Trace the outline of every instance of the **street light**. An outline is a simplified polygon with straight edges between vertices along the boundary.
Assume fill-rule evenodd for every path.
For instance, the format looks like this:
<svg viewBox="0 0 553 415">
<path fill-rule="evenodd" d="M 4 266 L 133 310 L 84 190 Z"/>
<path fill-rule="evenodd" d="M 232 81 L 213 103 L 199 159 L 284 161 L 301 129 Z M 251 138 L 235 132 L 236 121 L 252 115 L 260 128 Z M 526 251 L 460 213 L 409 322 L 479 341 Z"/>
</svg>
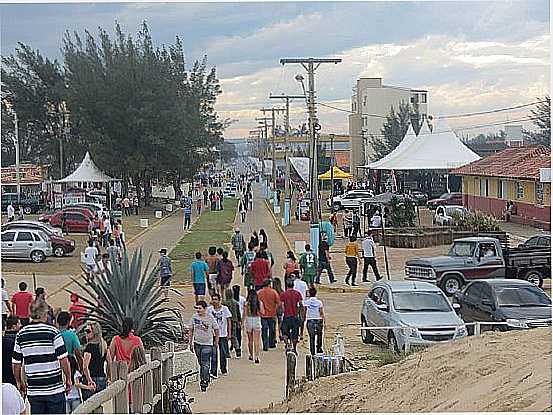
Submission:
<svg viewBox="0 0 553 415">
<path fill-rule="evenodd" d="M 14 118 L 14 128 L 15 132 L 14 137 L 11 137 L 13 141 L 15 149 L 16 176 L 17 190 L 17 200 L 19 206 L 21 199 L 21 192 L 20 169 L 20 163 L 19 144 L 18 123 L 18 119 L 17 114 L 14 109 L 12 103 L 4 99 L 4 103 L 8 111 L 13 114 Z"/>
</svg>

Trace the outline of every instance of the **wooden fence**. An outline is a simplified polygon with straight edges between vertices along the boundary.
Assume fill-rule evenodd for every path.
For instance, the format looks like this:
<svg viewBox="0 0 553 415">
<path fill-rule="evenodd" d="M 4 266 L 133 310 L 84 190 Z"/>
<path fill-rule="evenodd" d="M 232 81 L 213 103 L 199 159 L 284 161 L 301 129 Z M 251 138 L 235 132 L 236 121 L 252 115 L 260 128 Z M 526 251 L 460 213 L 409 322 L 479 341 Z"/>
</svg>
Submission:
<svg viewBox="0 0 553 415">
<path fill-rule="evenodd" d="M 141 366 L 137 369 L 129 373 L 126 362 L 115 362 L 112 366 L 112 376 L 113 382 L 104 390 L 92 396 L 78 407 L 73 413 L 78 414 L 108 413 L 123 414 L 128 414 L 130 409 L 132 413 L 170 413 L 168 386 L 168 379 L 173 376 L 174 360 L 174 346 L 173 342 L 167 342 L 165 348 L 169 351 L 163 353 L 161 348 L 153 348 L 151 352 L 151 361 Z M 103 408 L 111 403 L 111 407 L 106 412 Z"/>
</svg>

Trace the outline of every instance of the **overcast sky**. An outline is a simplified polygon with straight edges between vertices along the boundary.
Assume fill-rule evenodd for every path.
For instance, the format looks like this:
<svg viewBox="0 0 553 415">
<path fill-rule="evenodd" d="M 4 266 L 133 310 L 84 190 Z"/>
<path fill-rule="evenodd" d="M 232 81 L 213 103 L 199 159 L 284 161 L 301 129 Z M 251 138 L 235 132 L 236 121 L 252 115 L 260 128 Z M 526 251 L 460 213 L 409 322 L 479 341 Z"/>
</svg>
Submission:
<svg viewBox="0 0 553 415">
<path fill-rule="evenodd" d="M 12 54 L 18 42 L 29 44 L 47 56 L 61 59 L 60 48 L 64 30 L 96 32 L 99 25 L 111 31 L 116 20 L 127 33 L 136 33 L 142 21 L 147 20 L 156 44 L 172 43 L 177 34 L 183 40 L 187 61 L 192 62 L 207 53 L 210 65 L 216 66 L 223 90 L 217 107 L 221 117 L 240 120 L 224 133 L 227 138 L 244 137 L 256 124 L 255 117 L 260 115 L 258 108 L 279 103 L 266 97 L 271 93 L 300 93 L 301 89 L 293 77 L 304 70 L 296 65 L 279 66 L 279 59 L 285 57 L 339 57 L 344 60 L 340 65 L 322 65 L 316 75 L 317 100 L 350 110 L 351 89 L 359 76 L 384 77 L 384 84 L 429 89 L 429 113 L 446 115 L 524 104 L 550 92 L 550 13 L 548 0 L 516 1 L 361 2 L 185 3 L 154 3 L 11 4 L 0 6 L 2 55 Z M 319 107 L 323 131 L 347 134 L 347 113 Z M 459 128 L 488 123 L 516 120 L 526 115 L 526 110 L 483 117 L 454 119 L 450 125 Z M 298 124 L 305 119 L 305 104 L 299 101 L 293 107 L 292 124 Z M 464 134 L 473 134 L 481 130 L 462 130 Z"/>
</svg>

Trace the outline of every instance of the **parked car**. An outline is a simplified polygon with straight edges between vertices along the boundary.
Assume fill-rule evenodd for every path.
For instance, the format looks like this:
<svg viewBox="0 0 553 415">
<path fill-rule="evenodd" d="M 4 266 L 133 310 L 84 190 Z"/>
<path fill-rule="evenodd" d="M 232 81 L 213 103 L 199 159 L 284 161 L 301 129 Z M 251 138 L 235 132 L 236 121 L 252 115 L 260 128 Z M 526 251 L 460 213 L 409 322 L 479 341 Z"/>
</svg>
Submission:
<svg viewBox="0 0 553 415">
<path fill-rule="evenodd" d="M 427 203 L 427 207 L 432 210 L 437 208 L 438 206 L 445 205 L 463 205 L 462 194 L 457 192 L 450 193 L 446 193 L 442 194 L 439 198 L 429 200 Z"/>
<path fill-rule="evenodd" d="M 335 195 L 333 199 L 334 210 L 346 209 L 359 208 L 364 200 L 372 198 L 374 195 L 372 191 L 366 190 L 358 189 L 349 191 L 341 195 Z M 332 207 L 331 196 L 327 200 L 327 206 Z"/>
<path fill-rule="evenodd" d="M 51 243 L 54 256 L 61 257 L 74 251 L 75 247 L 75 241 L 64 237 L 61 229 L 55 228 L 48 224 L 36 221 L 14 221 L 2 225 L 2 231 L 16 229 L 30 229 L 44 232 L 48 237 Z"/>
<path fill-rule="evenodd" d="M 23 207 L 24 214 L 28 215 L 36 213 L 44 208 L 44 204 L 37 198 L 21 194 L 20 197 L 20 203 Z M 11 203 L 15 208 L 18 204 L 18 197 L 17 193 L 1 193 L 1 209 L 4 213 L 7 209 L 7 206 Z"/>
<path fill-rule="evenodd" d="M 435 214 L 433 218 L 433 224 L 441 226 L 448 226 L 453 225 L 454 220 L 453 217 L 454 215 L 465 216 L 469 213 L 467 209 L 462 206 L 447 206 L 437 206 Z"/>
<path fill-rule="evenodd" d="M 59 211 L 48 218 L 50 224 L 55 227 L 59 227 L 67 233 L 85 233 L 89 231 L 89 227 L 93 228 L 98 227 L 98 222 L 82 212 L 78 211 Z"/>
<path fill-rule="evenodd" d="M 52 248 L 51 243 L 47 235 L 41 231 L 26 229 L 15 229 L 1 232 L 1 255 L 2 259 L 6 258 L 17 259 L 29 259 L 36 263 L 43 262 L 47 257 L 52 255 Z"/>
<path fill-rule="evenodd" d="M 434 285 L 426 282 L 388 281 L 381 281 L 374 284 L 364 301 L 361 313 L 361 323 L 363 327 L 399 327 L 361 331 L 363 343 L 371 343 L 377 340 L 384 341 L 392 352 L 405 351 L 407 342 L 411 346 L 427 346 L 437 343 L 459 339 L 467 335 L 466 327 L 440 289 Z"/>
<path fill-rule="evenodd" d="M 78 203 L 68 204 L 63 207 L 66 208 L 87 208 L 96 213 L 97 217 L 100 218 L 105 214 L 108 218 L 110 215 L 108 208 L 105 205 L 101 203 L 85 202 L 80 202 Z"/>
<path fill-rule="evenodd" d="M 503 322 L 507 325 L 481 325 L 481 331 L 495 330 L 500 331 L 552 326 L 552 309 L 551 300 L 544 291 L 527 281 L 508 279 L 490 279 L 486 280 L 475 281 L 467 285 L 462 291 L 458 291 L 453 297 L 454 305 L 460 317 L 467 323 L 476 322 Z M 469 332 L 473 333 L 473 327 L 469 326 Z"/>
<path fill-rule="evenodd" d="M 472 280 L 494 278 L 515 278 L 527 280 L 541 288 L 544 278 L 551 278 L 551 252 L 549 248 L 536 249 L 514 248 L 503 248 L 498 239 L 487 237 L 469 237 L 455 240 L 446 256 L 441 256 L 408 260 L 405 267 L 405 279 L 410 280 L 415 280 L 433 282 L 443 289 L 446 294 L 452 295 Z"/>
<path fill-rule="evenodd" d="M 46 223 L 38 221 L 24 220 L 15 220 L 17 221 L 8 222 L 2 225 L 1 228 L 2 231 L 10 229 L 32 229 L 41 230 L 48 234 L 51 233 L 55 234 L 59 236 L 63 236 L 63 233 L 61 229 L 55 228 Z"/>
<path fill-rule="evenodd" d="M 59 211 L 51 213 L 41 215 L 38 219 L 39 221 L 44 222 L 48 222 L 52 216 L 60 212 L 79 212 L 90 219 L 90 220 L 94 220 L 98 218 L 95 212 L 90 209 L 92 208 L 84 207 L 64 207 Z"/>
<path fill-rule="evenodd" d="M 518 246 L 521 248 L 537 248 L 535 247 L 544 248 L 550 248 L 551 246 L 551 235 L 549 234 L 542 234 L 540 235 L 536 235 L 530 238 L 523 243 Z"/>
</svg>

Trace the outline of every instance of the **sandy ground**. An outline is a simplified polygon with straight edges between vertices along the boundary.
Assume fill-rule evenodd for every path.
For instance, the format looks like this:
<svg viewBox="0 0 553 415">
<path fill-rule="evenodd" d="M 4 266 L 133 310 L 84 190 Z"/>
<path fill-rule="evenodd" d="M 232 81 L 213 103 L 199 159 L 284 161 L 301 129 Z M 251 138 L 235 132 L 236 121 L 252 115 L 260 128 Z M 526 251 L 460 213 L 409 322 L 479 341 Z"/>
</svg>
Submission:
<svg viewBox="0 0 553 415">
<path fill-rule="evenodd" d="M 436 346 L 411 355 L 400 362 L 376 368 L 321 379 L 306 386 L 288 402 L 268 408 L 268 412 L 452 412 L 469 411 L 473 412 L 488 411 L 551 411 L 551 329 L 536 329 L 527 331 L 500 333 L 489 332 L 479 337 L 469 337 L 458 342 Z"/>
</svg>

